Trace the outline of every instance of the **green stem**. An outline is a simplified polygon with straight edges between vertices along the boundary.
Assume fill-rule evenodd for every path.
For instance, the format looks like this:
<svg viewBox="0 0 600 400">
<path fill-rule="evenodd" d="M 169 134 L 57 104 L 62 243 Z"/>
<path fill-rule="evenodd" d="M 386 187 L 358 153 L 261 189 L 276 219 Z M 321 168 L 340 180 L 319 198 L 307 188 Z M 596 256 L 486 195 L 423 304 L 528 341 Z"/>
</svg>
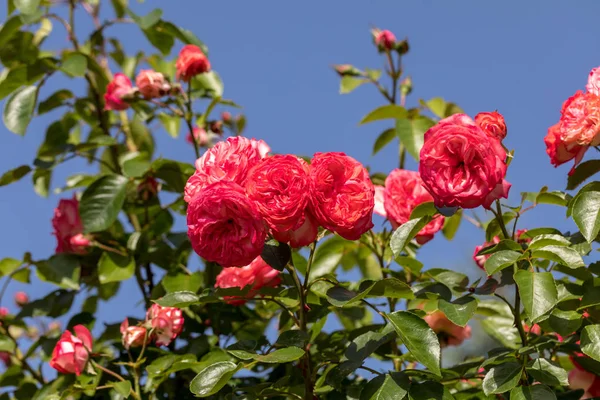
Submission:
<svg viewBox="0 0 600 400">
<path fill-rule="evenodd" d="M 92 360 L 91 361 L 92 365 L 96 368 L 114 377 L 118 380 L 122 382 L 126 381 L 126 379 L 124 378 L 119 374 L 104 367 L 96 362 Z M 132 390 L 134 389 L 130 389 L 130 395 L 134 397 L 135 399 L 140 400 L 141 400 L 141 396 L 137 393 Z"/>
</svg>

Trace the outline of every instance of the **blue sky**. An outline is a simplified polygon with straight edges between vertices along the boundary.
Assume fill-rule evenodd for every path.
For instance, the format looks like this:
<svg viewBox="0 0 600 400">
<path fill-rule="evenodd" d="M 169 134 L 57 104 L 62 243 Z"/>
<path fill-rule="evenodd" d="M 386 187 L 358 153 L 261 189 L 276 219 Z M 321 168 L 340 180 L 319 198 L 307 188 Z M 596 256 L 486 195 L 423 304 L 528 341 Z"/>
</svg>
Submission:
<svg viewBox="0 0 600 400">
<path fill-rule="evenodd" d="M 404 61 L 405 71 L 412 76 L 415 88 L 406 105 L 415 106 L 420 98 L 427 99 L 438 96 L 457 103 L 472 117 L 479 111 L 499 110 L 505 116 L 508 127 L 507 147 L 517 151 L 506 178 L 513 184 L 511 199 L 517 202 L 521 191 L 534 191 L 547 184 L 552 190 L 566 187 L 567 166 L 556 169 L 550 165 L 543 142 L 547 128 L 558 120 L 561 103 L 577 90 L 584 88 L 589 70 L 600 65 L 600 37 L 597 20 L 600 4 L 591 0 L 578 2 L 548 1 L 460 2 L 406 1 L 285 2 L 181 1 L 168 2 L 163 18 L 191 30 L 209 46 L 211 63 L 225 83 L 225 96 L 241 104 L 248 119 L 246 135 L 266 140 L 275 152 L 310 155 L 318 151 L 343 151 L 378 171 L 388 172 L 397 165 L 396 146 L 391 145 L 375 157 L 371 156 L 372 145 L 378 134 L 392 125 L 386 122 L 361 126 L 357 123 L 367 112 L 384 103 L 375 89 L 365 85 L 349 95 L 338 95 L 339 77 L 330 69 L 333 64 L 351 63 L 359 67 L 383 67 L 383 62 L 373 47 L 369 30 L 375 26 L 393 31 L 399 38 L 408 37 L 411 49 Z M 0 189 L 0 206 L 3 228 L 0 232 L 0 257 L 21 257 L 25 251 L 31 251 L 36 259 L 50 257 L 56 245 L 50 222 L 54 207 L 63 194 L 44 199 L 35 194 L 28 176 L 20 182 Z M 483 233 L 464 222 L 455 240 L 449 243 L 440 236 L 429 243 L 420 257 L 427 267 L 455 268 L 477 278 L 480 274 L 471 259 L 473 248 L 483 241 Z M 24 139 L 0 128 L 0 172 L 31 162 L 51 118 L 34 119 Z M 129 282 L 114 301 L 99 314 L 100 321 L 118 322 L 126 315 L 142 317 L 144 309 L 132 302 L 140 297 L 133 282 Z M 192 162 L 195 154 L 182 136 L 174 140 L 156 125 L 157 155 Z M 563 229 L 572 229 L 561 210 L 545 206 L 544 210 L 531 212 L 522 219 L 521 228 L 556 225 Z M 109 27 L 131 53 L 138 50 L 153 51 L 135 26 Z M 69 174 L 87 171 L 85 164 L 72 161 L 55 172 L 52 188 L 60 187 Z M 28 287 L 12 283 L 2 304 L 12 306 L 12 295 L 19 289 L 28 290 L 33 298 L 41 297 L 51 288 L 40 284 Z M 42 97 L 67 85 L 82 94 L 81 80 L 72 82 L 66 78 L 51 78 Z M 57 25 L 46 47 L 58 50 L 67 44 L 65 32 Z M 131 5 L 140 15 L 167 3 L 155 0 Z M 77 13 L 78 29 L 89 30 L 89 22 L 83 14 Z M 6 19 L 5 10 L 0 10 L 0 20 Z M 200 263 L 194 258 L 192 270 Z"/>
</svg>

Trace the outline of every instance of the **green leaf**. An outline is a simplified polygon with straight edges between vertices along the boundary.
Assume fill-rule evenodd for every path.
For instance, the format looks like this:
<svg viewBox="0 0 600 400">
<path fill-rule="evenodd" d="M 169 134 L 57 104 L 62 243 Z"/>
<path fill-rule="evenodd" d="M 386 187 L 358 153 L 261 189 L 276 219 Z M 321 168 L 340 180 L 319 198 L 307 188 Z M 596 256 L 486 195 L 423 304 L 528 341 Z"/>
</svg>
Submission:
<svg viewBox="0 0 600 400">
<path fill-rule="evenodd" d="M 574 311 L 565 311 L 555 308 L 549 318 L 549 323 L 551 328 L 557 333 L 563 336 L 567 336 L 572 333 L 578 330 L 582 323 L 582 315 Z"/>
<path fill-rule="evenodd" d="M 15 350 L 16 346 L 13 340 L 12 340 L 7 336 L 0 334 L 0 351 L 10 352 L 11 353 Z"/>
<path fill-rule="evenodd" d="M 171 23 L 166 21 L 160 21 L 159 26 L 160 30 L 178 39 L 182 42 L 186 44 L 192 44 L 199 47 L 207 57 L 209 55 L 208 48 L 201 40 L 197 38 L 193 32 L 180 27 L 178 27 Z"/>
<path fill-rule="evenodd" d="M 584 162 L 580 164 L 574 169 L 573 173 L 568 176 L 567 190 L 573 190 L 587 179 L 595 174 L 600 171 L 600 160 L 590 160 Z"/>
<path fill-rule="evenodd" d="M 398 299 L 402 298 L 405 299 L 411 299 L 415 297 L 409 285 L 399 279 L 393 278 L 384 278 L 372 284 L 367 290 L 367 297 L 382 297 Z M 364 281 L 361 285 L 361 290 L 364 284 L 368 284 L 369 281 Z"/>
<path fill-rule="evenodd" d="M 349 76 L 343 76 L 340 81 L 340 85 L 339 92 L 341 94 L 347 94 L 351 92 L 363 84 L 367 83 L 368 81 L 367 79 Z"/>
<path fill-rule="evenodd" d="M 33 169 L 27 165 L 22 165 L 18 167 L 8 171 L 3 174 L 0 178 L 0 187 L 4 186 L 17 181 L 21 179 L 29 173 Z"/>
<path fill-rule="evenodd" d="M 462 208 L 455 213 L 455 214 L 450 217 L 445 218 L 444 224 L 442 229 L 442 233 L 446 239 L 451 240 L 453 239 L 459 227 L 462 220 Z"/>
<path fill-rule="evenodd" d="M 158 116 L 164 127 L 167 132 L 171 137 L 176 138 L 179 136 L 181 122 L 181 118 L 177 116 L 173 116 L 166 114 L 162 113 L 158 115 Z"/>
<path fill-rule="evenodd" d="M 519 252 L 511 250 L 502 250 L 492 254 L 485 262 L 484 266 L 487 273 L 491 275 L 515 263 L 519 259 L 524 255 Z"/>
<path fill-rule="evenodd" d="M 13 273 L 12 278 L 13 279 L 20 282 L 25 283 L 31 283 L 30 279 L 30 275 L 31 273 L 30 269 L 22 269 Z"/>
<path fill-rule="evenodd" d="M 95 232 L 104 230 L 110 227 L 115 221 L 124 204 L 128 179 L 119 175 L 107 175 L 101 177 L 89 186 L 83 193 L 79 207 L 80 216 L 83 223 L 85 232 Z"/>
<path fill-rule="evenodd" d="M 513 388 L 510 393 L 510 400 L 556 400 L 557 398 L 555 394 L 551 389 L 546 386 L 539 384 L 531 386 L 521 386 Z"/>
<path fill-rule="evenodd" d="M 20 28 L 23 24 L 21 17 L 17 15 L 10 18 L 4 23 L 0 29 L 0 48 L 2 48 L 11 40 L 13 35 L 18 32 Z"/>
<path fill-rule="evenodd" d="M 168 293 L 180 291 L 189 291 L 195 293 L 202 287 L 203 281 L 202 274 L 199 270 L 191 275 L 180 273 L 173 275 L 169 274 L 164 277 L 161 282 L 162 285 L 166 291 Z"/>
<path fill-rule="evenodd" d="M 188 291 L 178 291 L 176 292 L 172 292 L 167 294 L 161 298 L 155 301 L 155 303 L 161 306 L 166 307 L 172 307 L 181 308 L 186 307 L 190 305 L 198 303 L 199 299 L 198 295 L 192 292 Z"/>
<path fill-rule="evenodd" d="M 437 98 L 433 98 L 426 102 L 427 107 L 428 107 L 433 114 L 440 118 L 445 118 L 446 116 L 446 102 L 443 98 L 439 97 L 435 97 Z"/>
<path fill-rule="evenodd" d="M 425 321 L 412 312 L 406 311 L 397 311 L 386 316 L 398 334 L 400 339 L 415 358 L 418 361 L 425 366 L 428 370 L 436 375 L 441 376 L 440 363 L 441 351 L 439 342 L 437 336 Z"/>
<path fill-rule="evenodd" d="M 79 282 L 81 269 L 78 257 L 76 256 L 65 253 L 53 255 L 49 260 L 36 263 L 36 274 L 40 280 L 53 283 L 60 287 L 67 289 L 79 290 L 80 287 Z"/>
<path fill-rule="evenodd" d="M 112 282 L 117 282 L 129 279 L 133 276 L 135 269 L 135 263 L 133 257 L 129 256 L 124 256 L 109 252 L 104 252 L 98 262 L 98 275 L 100 283 L 104 284 Z"/>
<path fill-rule="evenodd" d="M 541 258 L 556 262 L 570 268 L 575 268 L 584 267 L 585 264 L 581 256 L 578 252 L 570 248 L 561 246 L 550 245 L 532 251 L 531 256 L 533 258 Z"/>
<path fill-rule="evenodd" d="M 549 361 L 543 358 L 538 358 L 533 360 L 526 370 L 532 376 L 541 383 L 553 386 L 568 386 L 569 384 L 567 372 L 562 368 L 549 362 Z"/>
<path fill-rule="evenodd" d="M 280 334 L 274 346 L 283 347 L 288 347 L 293 346 L 303 348 L 309 340 L 308 334 L 306 332 L 298 330 L 288 330 L 290 331 L 285 331 Z"/>
<path fill-rule="evenodd" d="M 207 397 L 218 392 L 222 388 L 226 385 L 237 369 L 237 365 L 235 363 L 228 361 L 220 361 L 208 366 L 198 373 L 193 379 L 190 384 L 190 391 L 198 397 Z"/>
<path fill-rule="evenodd" d="M 396 137 L 395 130 L 393 129 L 387 129 L 379 135 L 374 144 L 372 155 L 376 154 Z"/>
<path fill-rule="evenodd" d="M 492 367 L 487 373 L 483 381 L 482 386 L 483 390 L 486 395 L 505 393 L 515 387 L 518 383 L 522 374 L 522 365 L 515 362 L 508 362 Z"/>
<path fill-rule="evenodd" d="M 430 222 L 431 218 L 432 217 L 426 216 L 416 219 L 407 221 L 394 231 L 390 241 L 390 246 L 392 250 L 394 257 L 398 257 L 401 253 L 406 245 L 416 236 L 425 225 Z"/>
<path fill-rule="evenodd" d="M 3 117 L 3 121 L 7 129 L 14 133 L 23 136 L 32 118 L 37 98 L 37 86 L 26 86 L 15 92 L 7 101 L 4 108 Z"/>
<path fill-rule="evenodd" d="M 582 234 L 590 244 L 597 237 L 600 230 L 600 191 L 585 191 L 587 192 L 582 192 L 575 196 L 572 207 L 572 218 L 579 228 Z"/>
<path fill-rule="evenodd" d="M 570 246 L 571 242 L 568 239 L 561 235 L 555 234 L 542 234 L 534 237 L 529 244 L 528 247 L 531 250 L 544 247 L 549 245 L 564 246 Z"/>
<path fill-rule="evenodd" d="M 46 113 L 64 104 L 64 101 L 71 99 L 75 96 L 73 94 L 70 90 L 64 89 L 57 91 L 51 95 L 45 100 L 41 101 L 38 106 L 38 111 L 37 109 L 38 115 Z"/>
<path fill-rule="evenodd" d="M 11 258 L 5 258 L 1 260 L 0 261 L 0 276 L 6 276 L 10 275 L 20 267 L 23 263 L 23 261 Z"/>
<path fill-rule="evenodd" d="M 131 382 L 129 381 L 121 381 L 119 382 L 113 382 L 112 385 L 115 390 L 122 396 L 125 398 L 128 398 L 130 394 L 131 388 Z"/>
<path fill-rule="evenodd" d="M 523 270 L 519 270 L 514 276 L 525 310 L 527 314 L 533 323 L 537 322 L 544 316 L 553 309 L 557 302 L 558 296 L 556 285 L 552 273 L 548 272 L 534 272 Z"/>
<path fill-rule="evenodd" d="M 286 243 L 277 242 L 279 241 L 273 239 L 266 242 L 262 251 L 261 257 L 268 265 L 277 270 L 282 271 L 291 259 L 292 254 L 291 249 Z"/>
<path fill-rule="evenodd" d="M 401 400 L 405 398 L 408 392 L 410 385 L 410 380 L 405 374 L 394 372 L 383 375 L 379 375 L 367 383 L 362 390 L 360 396 L 360 400 Z"/>
<path fill-rule="evenodd" d="M 222 97 L 224 88 L 223 83 L 219 75 L 213 69 L 210 72 L 198 75 L 194 77 L 192 81 L 194 89 L 199 89 L 204 92 L 202 95 L 215 98 L 216 97 Z"/>
<path fill-rule="evenodd" d="M 433 216 L 439 212 L 432 201 L 430 202 L 425 202 L 418 205 L 411 212 L 409 220 L 410 220 L 425 216 Z"/>
<path fill-rule="evenodd" d="M 477 309 L 477 300 L 470 296 L 464 296 L 451 302 L 441 299 L 438 302 L 438 307 L 446 316 L 449 320 L 455 324 L 464 327 L 465 327 Z"/>
<path fill-rule="evenodd" d="M 600 325 L 589 325 L 583 328 L 580 338 L 581 340 L 581 348 L 582 352 L 596 361 L 600 361 Z"/>
<path fill-rule="evenodd" d="M 423 382 L 413 382 L 410 387 L 409 395 L 408 400 L 453 400 L 455 399 L 450 392 L 445 386 L 438 382 L 430 381 Z"/>
<path fill-rule="evenodd" d="M 115 13 L 118 18 L 122 18 L 125 14 L 127 8 L 128 2 L 128 0 L 111 0 Z"/>
<path fill-rule="evenodd" d="M 253 358 L 257 361 L 264 363 L 272 363 L 274 364 L 291 362 L 300 359 L 305 353 L 305 351 L 297 347 L 293 346 L 275 350 L 272 352 L 265 355 L 257 355 Z"/>
<path fill-rule="evenodd" d="M 133 152 L 129 152 L 120 157 L 119 161 L 122 167 L 124 175 L 131 178 L 138 178 L 143 176 L 147 172 L 151 165 L 150 158 L 147 153 Z"/>
<path fill-rule="evenodd" d="M 386 105 L 377 108 L 373 110 L 362 119 L 359 124 L 364 124 L 372 122 L 377 121 L 388 119 L 397 119 L 406 118 L 407 114 L 407 111 L 404 107 L 396 105 Z"/>
<path fill-rule="evenodd" d="M 63 72 L 72 77 L 80 77 L 84 75 L 87 69 L 87 57 L 80 53 L 75 52 L 69 54 L 65 56 L 62 62 L 61 69 Z"/>
<path fill-rule="evenodd" d="M 50 185 L 52 174 L 52 170 L 48 169 L 36 169 L 33 174 L 32 179 L 34 185 L 34 189 L 37 194 L 42 197 L 48 197 Z"/>
<path fill-rule="evenodd" d="M 13 2 L 16 8 L 23 14 L 34 14 L 40 7 L 41 0 L 13 0 Z"/>
<path fill-rule="evenodd" d="M 146 30 L 152 27 L 159 22 L 163 12 L 161 9 L 155 9 L 143 17 L 138 16 L 129 10 L 128 12 L 132 18 L 138 25 L 142 30 Z"/>
<path fill-rule="evenodd" d="M 424 116 L 418 116 L 412 119 L 403 118 L 396 121 L 396 133 L 400 141 L 405 147 L 410 155 L 418 162 L 420 158 L 420 151 L 423 145 L 425 132 L 435 124 L 435 122 L 429 118 Z"/>
</svg>

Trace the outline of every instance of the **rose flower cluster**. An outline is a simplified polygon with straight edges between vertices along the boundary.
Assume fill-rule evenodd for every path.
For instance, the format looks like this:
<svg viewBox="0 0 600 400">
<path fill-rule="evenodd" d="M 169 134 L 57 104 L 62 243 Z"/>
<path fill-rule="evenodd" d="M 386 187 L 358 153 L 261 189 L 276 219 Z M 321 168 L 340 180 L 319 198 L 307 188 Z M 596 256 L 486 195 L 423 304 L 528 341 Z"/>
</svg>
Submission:
<svg viewBox="0 0 600 400">
<path fill-rule="evenodd" d="M 268 156 L 269 146 L 263 141 L 237 136 L 218 143 L 195 162 L 196 171 L 188 180 L 183 198 L 189 203 L 187 214 L 188 235 L 195 252 L 208 261 L 216 262 L 224 267 L 240 267 L 250 265 L 261 253 L 268 235 L 295 248 L 306 246 L 315 241 L 319 225 L 349 240 L 355 240 L 372 228 L 372 216 L 374 205 L 374 187 L 365 168 L 357 161 L 342 153 L 316 153 L 310 165 L 300 158 L 292 155 L 280 155 Z"/>
<path fill-rule="evenodd" d="M 550 127 L 544 140 L 546 145 L 546 151 L 555 167 L 574 159 L 574 165 L 569 174 L 571 174 L 576 166 L 580 163 L 585 153 L 589 147 L 600 145 L 600 66 L 590 72 L 585 92 L 580 90 L 564 102 L 561 111 L 561 116 L 558 123 Z"/>
</svg>

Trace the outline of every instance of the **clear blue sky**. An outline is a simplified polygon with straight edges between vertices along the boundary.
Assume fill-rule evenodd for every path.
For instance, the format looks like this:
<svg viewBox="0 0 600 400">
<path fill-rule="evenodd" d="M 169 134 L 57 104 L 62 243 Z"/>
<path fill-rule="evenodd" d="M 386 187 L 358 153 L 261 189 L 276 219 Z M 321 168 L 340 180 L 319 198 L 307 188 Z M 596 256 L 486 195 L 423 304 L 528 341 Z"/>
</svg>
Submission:
<svg viewBox="0 0 600 400">
<path fill-rule="evenodd" d="M 589 0 L 577 2 L 551 1 L 458 2 L 408 1 L 331 1 L 321 2 L 155 1 L 131 5 L 140 15 L 165 4 L 164 18 L 191 30 L 209 46 L 211 63 L 225 81 L 225 96 L 243 106 L 248 119 L 246 135 L 266 140 L 275 151 L 310 155 L 317 151 L 343 151 L 378 171 L 388 172 L 397 165 L 396 147 L 391 145 L 375 157 L 371 156 L 372 144 L 380 132 L 390 126 L 386 123 L 358 126 L 358 120 L 371 109 L 382 104 L 382 98 L 372 87 L 364 86 L 349 95 L 338 95 L 339 79 L 329 66 L 348 62 L 359 67 L 382 67 L 383 63 L 372 45 L 369 29 L 374 26 L 392 30 L 398 38 L 409 37 L 411 49 L 404 62 L 406 72 L 413 77 L 414 89 L 407 106 L 415 106 L 420 98 L 443 97 L 458 104 L 472 117 L 479 111 L 499 110 L 505 117 L 508 127 L 507 148 L 516 149 L 515 159 L 509 168 L 508 179 L 513 185 L 511 200 L 518 201 L 520 191 L 534 191 L 547 184 L 552 190 L 566 187 L 567 165 L 556 170 L 550 165 L 543 141 L 547 128 L 558 120 L 561 103 L 577 90 L 584 88 L 589 70 L 600 65 L 600 35 L 597 18 L 600 13 L 600 3 Z M 21 182 L 0 189 L 0 207 L 3 227 L 0 231 L 0 256 L 20 258 L 25 251 L 31 251 L 36 259 L 48 258 L 56 248 L 50 220 L 59 198 L 70 195 L 51 195 L 49 199 L 40 198 L 33 192 L 30 175 Z M 473 248 L 483 241 L 483 234 L 464 222 L 455 240 L 449 243 L 440 236 L 430 243 L 420 257 L 427 267 L 456 268 L 476 278 L 480 274 L 471 259 Z M 0 127 L 0 172 L 31 162 L 52 118 L 34 119 L 24 139 Z M 127 315 L 143 317 L 143 307 L 129 302 L 141 298 L 133 281 L 126 284 L 110 306 L 101 305 L 100 320 L 115 323 Z M 157 155 L 193 162 L 193 152 L 182 136 L 174 140 L 156 125 Z M 531 213 L 522 219 L 521 227 L 547 226 L 554 223 L 564 229 L 572 227 L 560 210 L 547 205 L 544 210 Z M 109 32 L 118 34 L 126 49 L 152 51 L 144 36 L 134 26 L 110 27 Z M 87 170 L 85 164 L 72 161 L 56 170 L 51 188 L 60 187 L 68 175 Z M 51 289 L 46 285 L 23 286 L 12 284 L 3 303 L 12 305 L 12 295 L 19 289 L 28 290 L 32 298 L 39 298 Z M 81 81 L 51 78 L 41 98 L 66 85 L 82 93 Z M 61 27 L 55 25 L 55 31 L 46 46 L 53 49 L 64 48 L 67 38 Z M 78 14 L 79 30 L 89 23 L 83 14 Z M 5 21 L 5 10 L 1 9 L 0 19 Z M 192 270 L 199 264 L 198 259 L 193 259 Z M 183 220 L 177 224 L 183 230 Z"/>
</svg>

